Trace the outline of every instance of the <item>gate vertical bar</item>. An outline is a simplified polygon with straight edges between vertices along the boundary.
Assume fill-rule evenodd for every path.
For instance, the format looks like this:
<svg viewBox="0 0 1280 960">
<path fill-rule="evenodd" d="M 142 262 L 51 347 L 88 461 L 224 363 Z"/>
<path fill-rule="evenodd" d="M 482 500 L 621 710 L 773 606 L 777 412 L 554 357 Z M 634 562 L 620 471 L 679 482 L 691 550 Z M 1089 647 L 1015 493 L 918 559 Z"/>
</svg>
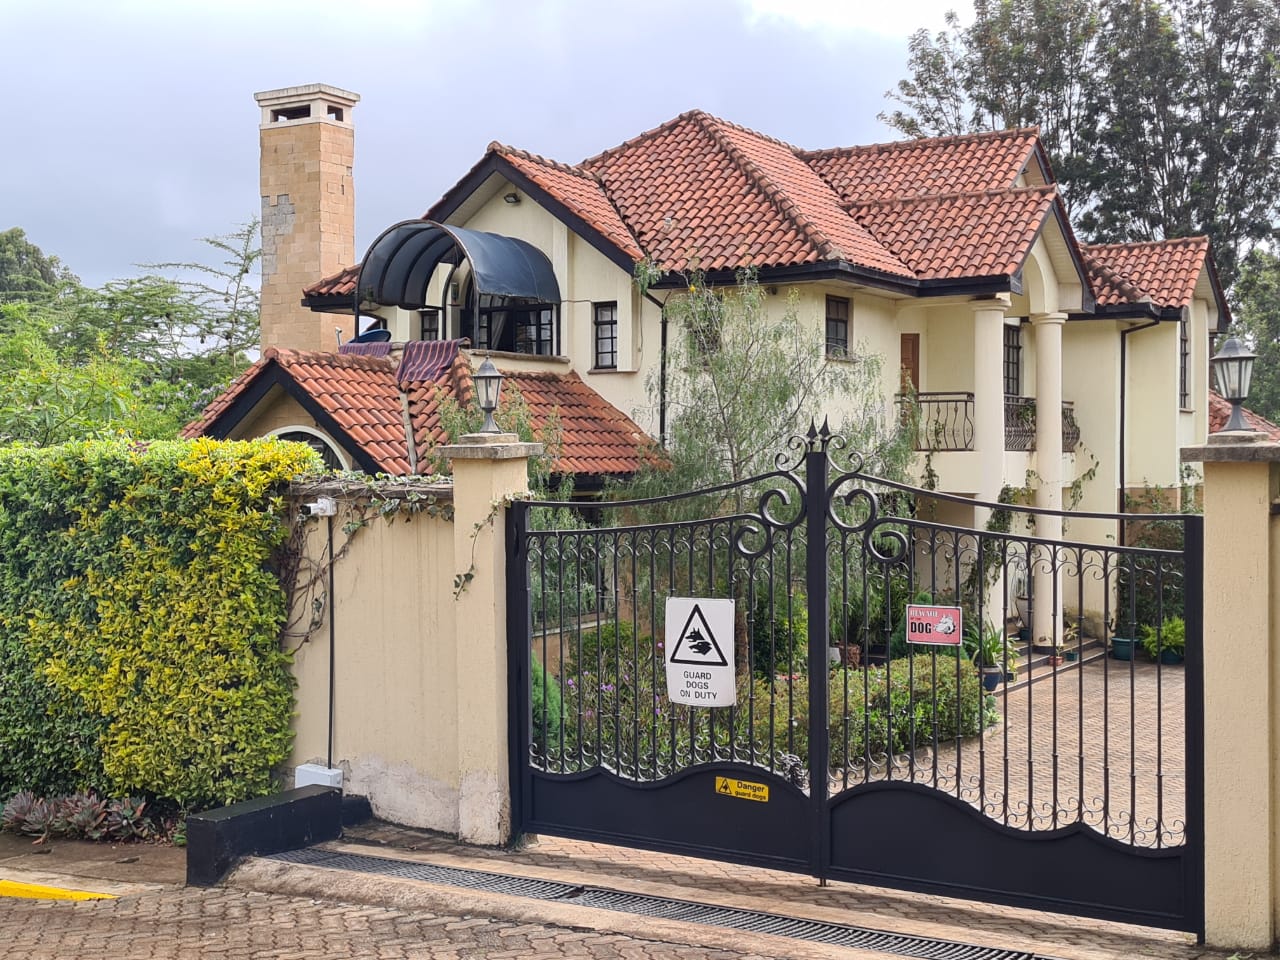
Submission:
<svg viewBox="0 0 1280 960">
<path fill-rule="evenodd" d="M 532 638 L 527 540 L 528 504 L 517 499 L 508 506 L 506 520 L 506 590 L 508 669 L 509 781 L 511 795 L 511 835 L 514 840 L 522 835 L 529 815 L 526 805 L 530 796 L 531 776 L 528 747 L 532 727 L 530 665 Z"/>
<path fill-rule="evenodd" d="M 829 837 L 830 829 L 827 812 L 829 756 L 828 706 L 829 624 L 827 559 L 827 490 L 829 461 L 827 450 L 830 435 L 825 420 L 820 432 L 811 425 L 806 463 L 806 584 L 808 596 L 809 750 L 809 785 L 813 824 L 812 868 L 816 876 L 825 884 L 830 861 Z"/>
<path fill-rule="evenodd" d="M 1184 521 L 1184 619 L 1185 623 L 1184 710 L 1185 839 L 1186 913 L 1187 927 L 1196 933 L 1198 941 L 1203 945 L 1205 938 L 1204 867 L 1204 663 L 1205 652 L 1203 640 L 1204 614 L 1203 604 L 1204 544 L 1204 519 L 1202 515 L 1187 515 Z"/>
</svg>

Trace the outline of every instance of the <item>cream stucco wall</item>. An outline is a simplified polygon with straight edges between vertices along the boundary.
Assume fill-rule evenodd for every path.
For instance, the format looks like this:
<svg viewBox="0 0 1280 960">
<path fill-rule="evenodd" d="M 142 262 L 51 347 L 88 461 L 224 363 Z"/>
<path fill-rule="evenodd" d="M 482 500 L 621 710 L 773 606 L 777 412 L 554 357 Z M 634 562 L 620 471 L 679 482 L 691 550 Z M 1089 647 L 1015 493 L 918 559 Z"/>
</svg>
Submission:
<svg viewBox="0 0 1280 960">
<path fill-rule="evenodd" d="M 420 514 L 407 523 L 370 522 L 348 539 L 341 528 L 352 502 L 343 503 L 335 523 L 337 548 L 344 553 L 334 565 L 334 593 L 323 620 L 294 654 L 293 672 L 298 684 L 293 763 L 326 762 L 329 673 L 329 610 L 334 614 L 335 693 L 333 761 L 343 770 L 346 791 L 369 798 L 377 817 L 457 834 L 459 826 L 458 725 L 454 604 L 451 597 L 454 568 L 454 523 Z M 321 578 L 316 591 L 298 596 L 295 617 L 309 619 L 311 601 L 324 596 L 325 520 L 309 522 L 305 554 Z M 437 495 L 451 499 L 451 489 L 445 486 Z"/>
<path fill-rule="evenodd" d="M 1130 490 L 1141 490 L 1145 484 L 1167 486 L 1176 485 L 1179 475 L 1179 335 L 1177 322 L 1163 322 L 1156 326 L 1128 336 L 1126 417 L 1126 487 Z"/>
</svg>

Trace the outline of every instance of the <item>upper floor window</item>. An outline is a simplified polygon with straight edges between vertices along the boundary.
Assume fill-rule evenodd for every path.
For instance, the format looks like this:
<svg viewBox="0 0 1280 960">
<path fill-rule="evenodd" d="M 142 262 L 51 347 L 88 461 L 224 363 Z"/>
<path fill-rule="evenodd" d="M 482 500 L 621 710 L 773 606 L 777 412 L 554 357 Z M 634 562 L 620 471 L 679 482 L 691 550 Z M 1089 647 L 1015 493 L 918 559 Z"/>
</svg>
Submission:
<svg viewBox="0 0 1280 960">
<path fill-rule="evenodd" d="M 513 301 L 506 297 L 485 295 L 480 298 L 479 313 L 472 328 L 472 309 L 464 307 L 462 330 L 475 330 L 474 344 L 477 349 L 503 351 L 545 356 L 556 355 L 559 351 L 558 307 L 550 304 L 533 304 Z"/>
<path fill-rule="evenodd" d="M 440 311 L 436 309 L 424 309 L 420 312 L 420 339 L 431 341 L 443 339 L 440 324 Z"/>
<path fill-rule="evenodd" d="M 595 369 L 617 369 L 617 302 L 610 303 L 597 303 L 593 305 L 594 355 L 593 365 Z"/>
<path fill-rule="evenodd" d="M 848 357 L 849 312 L 850 301 L 846 298 L 826 296 L 825 336 L 827 357 Z"/>
<path fill-rule="evenodd" d="M 1006 396 L 1021 396 L 1022 390 L 1022 358 L 1021 325 L 1005 325 L 1003 331 L 1003 372 L 1004 392 Z"/>
<path fill-rule="evenodd" d="M 1182 409 L 1191 409 L 1190 398 L 1189 371 L 1190 357 L 1190 340 L 1187 321 L 1183 320 L 1180 324 L 1180 335 L 1179 404 Z"/>
</svg>

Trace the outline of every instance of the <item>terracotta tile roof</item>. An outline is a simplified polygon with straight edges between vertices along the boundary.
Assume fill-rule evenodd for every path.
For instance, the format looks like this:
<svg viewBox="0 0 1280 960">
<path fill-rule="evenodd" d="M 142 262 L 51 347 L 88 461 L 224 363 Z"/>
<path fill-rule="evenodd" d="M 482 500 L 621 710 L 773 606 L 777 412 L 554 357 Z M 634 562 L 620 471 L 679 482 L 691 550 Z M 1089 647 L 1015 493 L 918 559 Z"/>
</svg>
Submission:
<svg viewBox="0 0 1280 960">
<path fill-rule="evenodd" d="M 1018 129 L 940 138 L 922 139 L 865 146 L 800 152 L 800 156 L 830 185 L 845 203 L 866 203 L 880 200 L 930 194 L 963 193 L 1012 188 L 1034 151 L 1038 133 L 1036 129 Z"/>
<path fill-rule="evenodd" d="M 1038 187 L 899 199 L 850 206 L 850 214 L 887 247 L 895 252 L 921 278 L 1011 275 L 1020 267 L 1056 199 L 1055 187 Z"/>
<path fill-rule="evenodd" d="M 1053 180 L 1034 128 L 813 151 L 800 150 L 786 143 L 694 110 L 576 165 L 566 165 L 495 142 L 485 157 L 499 157 L 559 202 L 630 259 L 650 258 L 664 270 L 760 268 L 841 261 L 899 278 L 955 280 L 1010 275 L 1020 266 L 1053 204 L 1067 221 L 1053 184 L 1016 188 L 1021 173 L 1038 184 L 1040 168 Z M 1067 242 L 1080 255 L 1099 305 L 1147 301 L 1176 308 L 1188 304 L 1208 252 L 1205 238 L 1080 248 L 1068 226 Z M 357 270 L 353 267 L 306 289 L 306 296 L 351 294 Z M 444 199 L 430 211 L 451 209 Z"/>
<path fill-rule="evenodd" d="M 1180 308 L 1190 305 L 1197 281 L 1206 264 L 1209 251 L 1209 238 L 1202 236 L 1152 242 L 1100 245 L 1085 245 L 1081 247 L 1099 305 L 1111 305 L 1148 299 L 1158 306 Z"/>
<path fill-rule="evenodd" d="M 303 289 L 303 296 L 307 298 L 325 296 L 350 296 L 354 291 L 355 285 L 358 279 L 360 264 L 354 264 L 335 274 Z"/>
<path fill-rule="evenodd" d="M 474 397 L 471 361 L 463 351 L 437 380 L 396 384 L 397 360 L 318 351 L 307 352 L 270 348 L 193 422 L 184 429 L 183 437 L 196 437 L 209 431 L 258 377 L 273 366 L 281 369 L 331 417 L 353 443 L 387 474 L 406 475 L 412 472 L 403 421 L 402 390 L 407 398 L 421 473 L 430 471 L 429 450 L 446 439 L 440 419 L 440 398 L 450 395 L 465 405 Z M 653 443 L 630 418 L 609 404 L 575 374 L 504 370 L 508 384 L 514 385 L 529 405 L 535 430 L 555 415 L 561 426 L 561 451 L 554 470 L 582 475 L 629 474 L 642 467 Z"/>
<path fill-rule="evenodd" d="M 637 261 L 643 256 L 637 243 L 614 207 L 598 179 L 586 170 L 558 163 L 528 152 L 495 142 L 489 144 L 489 150 L 507 159 L 514 167 L 557 199 L 621 250 Z"/>
<path fill-rule="evenodd" d="M 1208 432 L 1212 434 L 1223 431 L 1231 414 L 1231 403 L 1214 391 L 1210 389 L 1208 404 Z M 1241 408 L 1244 418 L 1252 429 L 1265 433 L 1273 440 L 1280 440 L 1280 426 L 1247 408 Z"/>
<path fill-rule="evenodd" d="M 699 111 L 694 110 L 580 164 L 597 176 L 644 251 L 663 269 L 686 269 L 692 261 L 705 270 L 799 264 L 848 257 L 885 272 L 910 276 L 905 266 L 841 214 L 836 196 L 785 144 L 719 120 Z"/>
</svg>

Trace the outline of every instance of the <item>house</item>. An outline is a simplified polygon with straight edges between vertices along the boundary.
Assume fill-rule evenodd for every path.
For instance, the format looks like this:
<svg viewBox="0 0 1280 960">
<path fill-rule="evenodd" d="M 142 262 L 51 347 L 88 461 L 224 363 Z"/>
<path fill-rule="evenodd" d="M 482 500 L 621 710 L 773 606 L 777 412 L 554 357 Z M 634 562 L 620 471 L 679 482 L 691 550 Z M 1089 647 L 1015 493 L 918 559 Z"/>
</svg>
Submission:
<svg viewBox="0 0 1280 960">
<path fill-rule="evenodd" d="M 622 429 L 662 437 L 668 426 L 663 396 L 650 397 L 646 382 L 660 382 L 669 330 L 663 303 L 681 292 L 693 265 L 713 284 L 733 284 L 739 268 L 752 267 L 780 314 L 792 291 L 834 363 L 861 349 L 883 356 L 886 417 L 905 388 L 920 404 L 919 469 L 936 473 L 941 491 L 987 501 L 1033 477 L 1035 505 L 1090 510 L 1122 510 L 1126 491 L 1179 485 L 1179 447 L 1202 442 L 1208 430 L 1210 341 L 1231 319 L 1205 237 L 1089 247 L 1073 234 L 1047 156 L 1033 128 L 817 151 L 802 149 L 695 110 L 574 165 L 496 143 L 421 217 L 388 227 L 359 262 L 353 247 L 353 94 L 320 84 L 257 94 L 262 113 L 264 260 L 263 344 L 278 347 L 249 375 L 260 387 L 238 385 L 189 430 L 230 435 L 303 427 L 360 465 L 369 425 L 337 417 L 297 375 L 324 366 L 332 394 L 358 406 L 357 365 L 327 352 L 326 333 L 336 325 L 343 341 L 354 334 L 356 313 L 387 329 L 394 343 L 468 340 L 513 378 L 547 375 L 595 397 L 587 407 Z M 387 462 L 408 468 L 411 447 L 429 445 L 426 409 L 408 412 L 414 440 Z M 663 272 L 643 296 L 631 278 L 641 259 Z M 397 432 L 390 388 L 384 385 L 382 432 Z M 1080 536 L 1110 537 L 1115 526 L 1101 521 L 1072 528 Z M 944 519 L 977 523 L 974 509 L 950 503 Z M 281 388 L 263 392 L 264 376 Z"/>
</svg>

